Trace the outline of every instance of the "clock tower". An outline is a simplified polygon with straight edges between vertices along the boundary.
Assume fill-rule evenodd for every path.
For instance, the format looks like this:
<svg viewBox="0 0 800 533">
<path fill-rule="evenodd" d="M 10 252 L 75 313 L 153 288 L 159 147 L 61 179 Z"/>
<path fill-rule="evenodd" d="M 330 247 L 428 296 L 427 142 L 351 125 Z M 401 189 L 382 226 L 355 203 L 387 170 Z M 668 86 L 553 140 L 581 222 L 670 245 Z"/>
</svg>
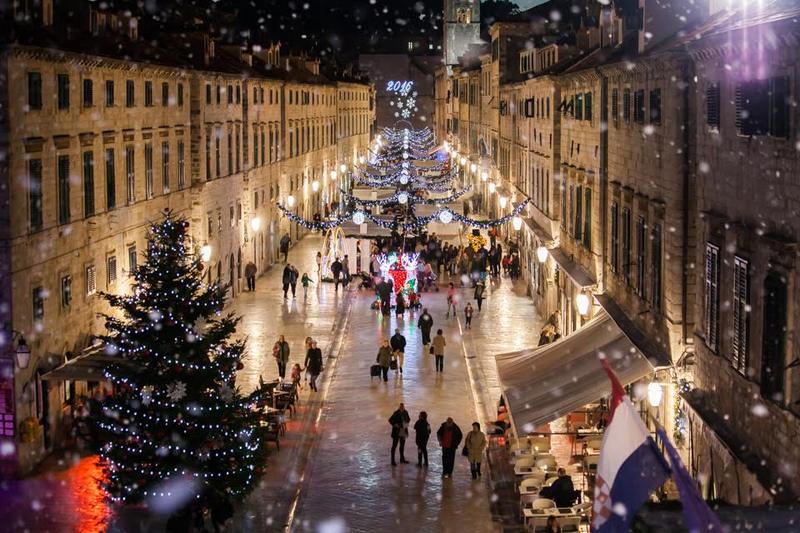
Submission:
<svg viewBox="0 0 800 533">
<path fill-rule="evenodd" d="M 479 42 L 480 38 L 480 0 L 444 0 L 444 61 L 447 66 L 457 65 L 459 57 L 466 52 L 469 44 Z"/>
</svg>

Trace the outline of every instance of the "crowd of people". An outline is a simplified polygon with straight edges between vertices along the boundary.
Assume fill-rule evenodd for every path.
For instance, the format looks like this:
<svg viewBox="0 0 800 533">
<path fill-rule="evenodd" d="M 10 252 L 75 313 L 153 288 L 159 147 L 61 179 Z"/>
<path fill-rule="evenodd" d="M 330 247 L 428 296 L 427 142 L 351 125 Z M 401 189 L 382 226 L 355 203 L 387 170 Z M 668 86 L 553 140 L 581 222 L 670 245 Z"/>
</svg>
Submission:
<svg viewBox="0 0 800 533">
<path fill-rule="evenodd" d="M 304 364 L 295 363 L 292 367 L 290 375 L 291 380 L 297 387 L 301 391 L 303 387 L 301 382 L 304 371 L 311 391 L 317 392 L 317 380 L 323 369 L 323 361 L 321 349 L 318 346 L 317 341 L 307 336 L 304 343 L 305 353 Z M 279 379 L 285 381 L 287 368 L 290 361 L 291 350 L 289 343 L 285 339 L 284 335 L 280 335 L 274 345 L 272 354 L 276 361 Z"/>
</svg>

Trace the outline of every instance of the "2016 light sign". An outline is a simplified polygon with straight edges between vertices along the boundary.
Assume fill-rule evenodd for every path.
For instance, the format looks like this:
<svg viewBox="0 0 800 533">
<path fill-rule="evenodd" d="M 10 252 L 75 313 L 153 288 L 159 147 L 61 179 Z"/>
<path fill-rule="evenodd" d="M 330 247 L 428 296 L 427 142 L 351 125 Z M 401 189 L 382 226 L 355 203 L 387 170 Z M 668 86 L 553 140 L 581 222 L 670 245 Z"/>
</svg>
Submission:
<svg viewBox="0 0 800 533">
<path fill-rule="evenodd" d="M 398 118 L 409 119 L 418 111 L 416 104 L 417 91 L 413 91 L 414 82 L 409 80 L 401 81 L 393 81 L 387 82 L 386 91 L 393 96 L 389 104 L 397 109 L 393 115 Z"/>
</svg>

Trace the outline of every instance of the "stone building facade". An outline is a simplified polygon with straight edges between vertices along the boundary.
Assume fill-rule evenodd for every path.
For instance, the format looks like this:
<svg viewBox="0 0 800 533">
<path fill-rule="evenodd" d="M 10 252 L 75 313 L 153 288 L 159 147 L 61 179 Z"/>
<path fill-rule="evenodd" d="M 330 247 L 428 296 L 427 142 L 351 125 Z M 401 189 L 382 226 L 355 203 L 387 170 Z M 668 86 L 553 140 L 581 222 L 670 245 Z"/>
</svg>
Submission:
<svg viewBox="0 0 800 533">
<path fill-rule="evenodd" d="M 296 211 L 309 217 L 337 200 L 342 177 L 369 144 L 374 122 L 374 89 L 364 79 L 331 79 L 319 74 L 319 64 L 306 58 L 281 58 L 279 47 L 244 49 L 219 45 L 203 34 L 179 36 L 181 45 L 169 48 L 170 36 L 161 36 L 162 49 L 143 42 L 133 30 L 119 35 L 117 27 L 76 29 L 68 40 L 57 28 L 45 24 L 17 34 L 24 38 L 8 39 L 0 49 L 2 112 L 0 116 L 0 177 L 3 183 L 3 290 L 4 352 L 3 439 L 15 443 L 16 454 L 4 455 L 6 471 L 27 472 L 50 450 L 69 441 L 71 411 L 80 396 L 90 396 L 97 382 L 43 380 L 47 372 L 81 353 L 105 327 L 99 313 L 109 311 L 98 292 L 124 293 L 131 289 L 130 273 L 143 256 L 148 225 L 168 209 L 190 220 L 191 237 L 197 249 L 208 245 L 207 279 L 230 285 L 229 296 L 234 299 L 243 288 L 244 265 L 253 260 L 261 273 L 275 261 L 280 235 L 289 231 L 295 239 L 302 233 L 280 217 L 274 205 L 293 195 Z M 12 356 L 23 337 L 32 354 L 28 368 L 19 368 Z"/>
<path fill-rule="evenodd" d="M 499 195 L 531 198 L 520 233 L 507 228 L 511 240 L 518 240 L 528 289 L 545 317 L 560 309 L 562 333 L 574 332 L 596 311 L 605 310 L 661 362 L 650 380 L 664 390 L 663 403 L 646 407 L 648 420 L 663 424 L 680 447 L 706 495 L 745 505 L 795 500 L 800 493 L 797 483 L 800 460 L 791 444 L 799 435 L 800 358 L 792 325 L 797 321 L 797 204 L 792 178 L 798 170 L 796 94 L 797 6 L 777 0 L 754 11 L 717 3 L 692 5 L 685 20 L 664 19 L 665 9 L 646 0 L 645 12 L 654 13 L 640 24 L 620 7 L 586 5 L 597 16 L 585 18 L 578 27 L 530 24 L 521 34 L 516 23 L 492 25 L 490 53 L 483 56 L 479 92 L 490 96 L 480 109 L 479 150 L 464 133 L 464 120 L 475 122 L 472 110 L 458 105 L 446 106 L 447 116 L 436 115 L 454 150 L 481 169 L 471 175 L 487 213 L 497 215 Z M 467 58 L 436 86 L 449 88 L 468 77 L 474 61 Z M 575 303 L 577 294 L 592 295 L 590 310 L 582 317 Z M 549 46 L 558 56 L 551 64 L 541 65 Z M 559 34 L 560 45 L 547 44 L 547 31 Z"/>
</svg>

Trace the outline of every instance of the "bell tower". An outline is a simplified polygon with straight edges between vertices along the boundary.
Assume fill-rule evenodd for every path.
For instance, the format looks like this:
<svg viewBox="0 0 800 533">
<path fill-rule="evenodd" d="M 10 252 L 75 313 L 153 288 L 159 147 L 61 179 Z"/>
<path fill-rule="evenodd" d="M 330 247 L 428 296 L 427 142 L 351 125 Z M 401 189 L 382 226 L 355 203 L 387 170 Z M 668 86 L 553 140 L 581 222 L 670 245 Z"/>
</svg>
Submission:
<svg viewBox="0 0 800 533">
<path fill-rule="evenodd" d="M 479 42 L 480 36 L 480 0 L 444 0 L 444 61 L 446 66 L 458 65 L 458 57 L 466 52 L 469 44 Z"/>
</svg>

